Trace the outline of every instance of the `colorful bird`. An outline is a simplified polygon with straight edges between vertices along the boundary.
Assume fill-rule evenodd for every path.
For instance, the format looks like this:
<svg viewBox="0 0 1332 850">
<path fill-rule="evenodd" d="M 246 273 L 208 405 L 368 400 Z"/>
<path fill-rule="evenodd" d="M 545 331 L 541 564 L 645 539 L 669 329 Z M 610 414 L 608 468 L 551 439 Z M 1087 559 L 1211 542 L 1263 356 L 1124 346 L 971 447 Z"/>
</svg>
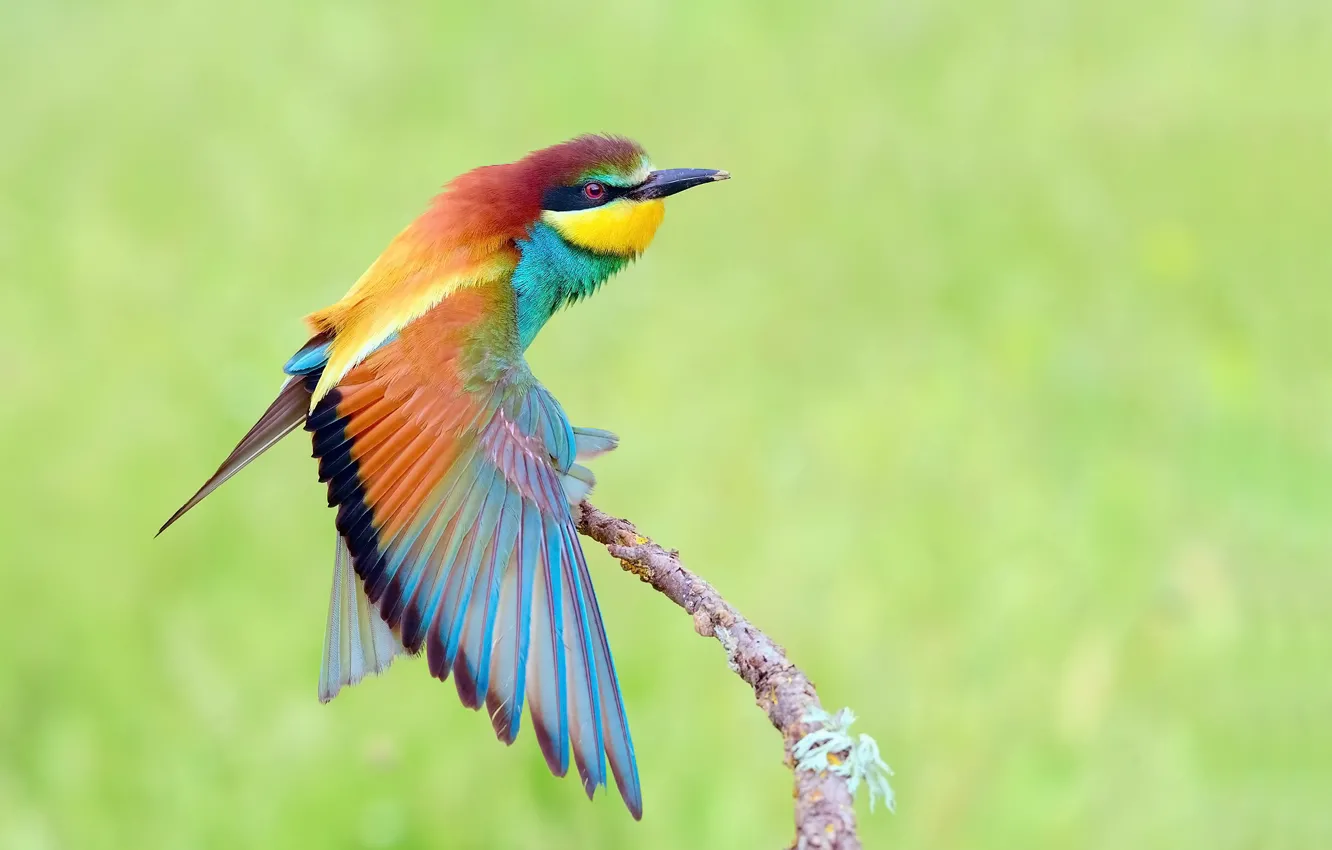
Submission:
<svg viewBox="0 0 1332 850">
<path fill-rule="evenodd" d="M 730 176 L 725 171 L 692 169 L 653 170 L 641 146 L 625 138 L 587 135 L 533 153 L 514 163 L 478 168 L 453 180 L 421 216 L 400 233 L 340 301 L 307 317 L 313 336 L 284 366 L 287 378 L 277 398 L 210 479 L 161 527 L 163 531 L 231 476 L 302 423 L 309 432 L 339 531 L 319 690 L 321 702 L 391 663 L 397 655 L 424 652 L 431 674 L 444 681 L 452 674 L 461 702 L 474 709 L 485 703 L 498 739 L 512 744 L 526 704 L 541 751 L 554 775 L 566 774 L 570 747 L 588 797 L 607 782 L 606 761 L 630 813 L 640 819 L 643 805 L 635 758 L 611 652 L 570 509 L 590 492 L 594 475 L 579 463 L 615 448 L 618 439 L 608 431 L 571 427 L 560 405 L 530 372 L 523 353 L 555 311 L 589 294 L 647 248 L 664 216 L 664 197 Z"/>
</svg>

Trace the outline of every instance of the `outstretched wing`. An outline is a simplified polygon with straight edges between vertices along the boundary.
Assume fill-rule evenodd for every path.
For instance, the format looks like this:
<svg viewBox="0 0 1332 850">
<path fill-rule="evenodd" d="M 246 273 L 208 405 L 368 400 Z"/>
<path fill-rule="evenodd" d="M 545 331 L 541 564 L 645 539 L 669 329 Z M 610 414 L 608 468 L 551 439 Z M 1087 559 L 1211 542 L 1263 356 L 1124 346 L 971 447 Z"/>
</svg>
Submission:
<svg viewBox="0 0 1332 850">
<path fill-rule="evenodd" d="M 575 437 L 557 402 L 534 380 L 520 356 L 499 357 L 506 329 L 481 326 L 504 312 L 488 301 L 498 296 L 480 288 L 458 291 L 358 364 L 318 403 L 307 422 L 338 525 L 369 599 L 409 651 L 425 651 L 432 674 L 443 680 L 452 675 L 462 703 L 477 709 L 484 700 L 498 738 L 510 744 L 517 735 L 525 703 L 550 770 L 565 775 L 570 742 L 587 795 L 607 781 L 607 758 L 622 797 L 635 817 L 641 816 L 641 796 L 634 755 L 608 642 L 561 479 L 574 463 Z"/>
</svg>

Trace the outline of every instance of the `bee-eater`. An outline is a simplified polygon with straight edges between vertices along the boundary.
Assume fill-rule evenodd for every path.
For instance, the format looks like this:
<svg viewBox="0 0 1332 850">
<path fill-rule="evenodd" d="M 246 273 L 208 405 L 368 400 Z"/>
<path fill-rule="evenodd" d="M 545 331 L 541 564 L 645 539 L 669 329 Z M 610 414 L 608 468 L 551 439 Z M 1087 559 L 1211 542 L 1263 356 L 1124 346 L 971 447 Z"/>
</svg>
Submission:
<svg viewBox="0 0 1332 850">
<path fill-rule="evenodd" d="M 304 422 L 336 517 L 338 539 L 319 690 L 323 702 L 370 673 L 382 672 L 398 654 L 425 652 L 431 674 L 444 681 L 452 674 L 461 702 L 475 710 L 484 701 L 499 740 L 512 744 L 526 703 L 540 748 L 553 774 L 566 774 L 570 746 L 588 797 L 607 782 L 606 761 L 631 815 L 641 818 L 642 800 L 633 747 L 605 630 L 571 512 L 595 482 L 591 472 L 576 462 L 612 450 L 618 439 L 608 431 L 572 427 L 556 399 L 533 377 L 523 353 L 555 311 L 588 295 L 647 248 L 663 218 L 666 196 L 730 176 L 722 170 L 652 168 L 641 146 L 625 138 L 588 135 L 532 153 L 514 163 L 478 168 L 453 180 L 422 215 L 401 232 L 340 301 L 307 317 L 313 337 L 284 365 L 287 378 L 276 399 L 209 480 L 163 525 L 164 529 L 260 454 Z"/>
</svg>

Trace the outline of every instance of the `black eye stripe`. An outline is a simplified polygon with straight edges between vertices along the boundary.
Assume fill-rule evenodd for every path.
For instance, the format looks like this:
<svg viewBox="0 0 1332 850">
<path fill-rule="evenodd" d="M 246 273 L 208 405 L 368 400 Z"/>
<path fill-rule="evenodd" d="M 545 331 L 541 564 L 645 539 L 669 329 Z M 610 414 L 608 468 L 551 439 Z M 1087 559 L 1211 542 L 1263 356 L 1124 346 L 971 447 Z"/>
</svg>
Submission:
<svg viewBox="0 0 1332 850">
<path fill-rule="evenodd" d="M 549 189 L 543 194 L 542 209 L 549 211 L 569 211 L 589 209 L 604 205 L 629 192 L 632 187 L 618 187 L 599 181 L 585 181 L 573 186 L 562 186 Z M 602 195 L 595 200 L 588 199 L 583 191 L 588 182 L 597 182 L 603 189 Z"/>
</svg>

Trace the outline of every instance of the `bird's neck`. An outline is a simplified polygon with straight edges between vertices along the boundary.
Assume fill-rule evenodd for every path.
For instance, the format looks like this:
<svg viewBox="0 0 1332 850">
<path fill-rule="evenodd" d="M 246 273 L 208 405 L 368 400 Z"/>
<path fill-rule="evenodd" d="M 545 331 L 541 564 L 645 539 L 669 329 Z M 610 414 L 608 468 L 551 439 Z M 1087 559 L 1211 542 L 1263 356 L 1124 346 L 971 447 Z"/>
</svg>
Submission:
<svg viewBox="0 0 1332 850">
<path fill-rule="evenodd" d="M 517 296 L 517 319 L 521 346 L 525 350 L 552 315 L 564 306 L 593 293 L 602 283 L 625 265 L 630 258 L 591 252 L 569 244 L 549 225 L 539 222 L 530 228 L 525 238 L 516 242 L 522 256 L 512 276 L 512 284 Z"/>
</svg>

